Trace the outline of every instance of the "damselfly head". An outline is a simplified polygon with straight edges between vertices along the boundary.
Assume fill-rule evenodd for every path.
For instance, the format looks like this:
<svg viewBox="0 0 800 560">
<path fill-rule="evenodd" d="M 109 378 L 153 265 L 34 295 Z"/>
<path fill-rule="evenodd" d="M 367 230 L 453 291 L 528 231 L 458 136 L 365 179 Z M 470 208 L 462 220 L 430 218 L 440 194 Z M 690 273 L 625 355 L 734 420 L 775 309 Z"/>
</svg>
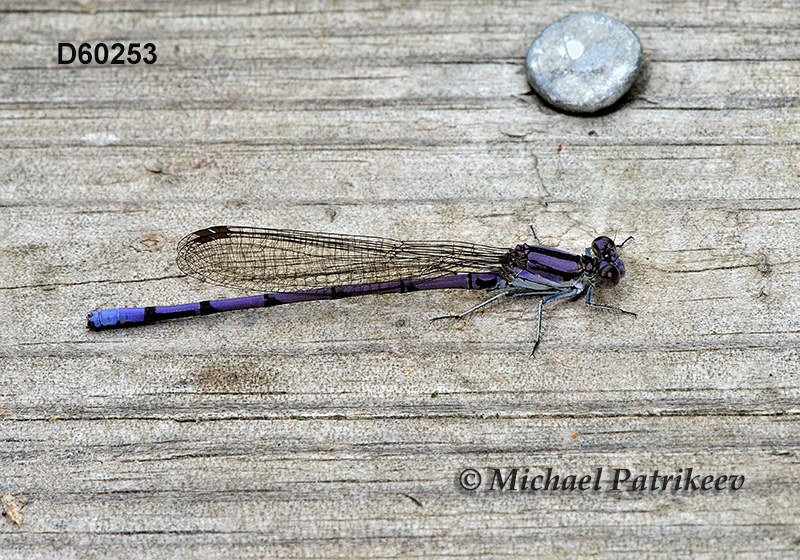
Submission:
<svg viewBox="0 0 800 560">
<path fill-rule="evenodd" d="M 597 268 L 596 281 L 598 285 L 611 287 L 617 285 L 621 278 L 625 276 L 625 269 L 623 261 L 619 258 L 616 250 L 616 246 L 613 240 L 606 236 L 600 236 L 593 241 L 591 249 L 594 256 L 598 261 Z"/>
<path fill-rule="evenodd" d="M 602 260 L 609 260 L 612 256 L 616 258 L 616 246 L 613 240 L 606 236 L 599 236 L 592 243 L 592 251 L 595 256 L 596 257 Z"/>
</svg>

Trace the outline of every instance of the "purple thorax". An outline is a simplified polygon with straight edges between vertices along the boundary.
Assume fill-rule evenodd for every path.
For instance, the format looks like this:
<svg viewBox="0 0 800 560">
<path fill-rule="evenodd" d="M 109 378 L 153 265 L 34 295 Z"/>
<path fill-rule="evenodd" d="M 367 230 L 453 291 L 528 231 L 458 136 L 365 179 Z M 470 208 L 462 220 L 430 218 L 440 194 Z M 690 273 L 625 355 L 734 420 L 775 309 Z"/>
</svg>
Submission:
<svg viewBox="0 0 800 560">
<path fill-rule="evenodd" d="M 584 272 L 582 263 L 583 257 L 569 252 L 545 246 L 523 244 L 515 247 L 511 254 L 515 257 L 513 277 L 531 280 L 541 278 L 556 284 L 570 283 L 580 278 Z"/>
</svg>

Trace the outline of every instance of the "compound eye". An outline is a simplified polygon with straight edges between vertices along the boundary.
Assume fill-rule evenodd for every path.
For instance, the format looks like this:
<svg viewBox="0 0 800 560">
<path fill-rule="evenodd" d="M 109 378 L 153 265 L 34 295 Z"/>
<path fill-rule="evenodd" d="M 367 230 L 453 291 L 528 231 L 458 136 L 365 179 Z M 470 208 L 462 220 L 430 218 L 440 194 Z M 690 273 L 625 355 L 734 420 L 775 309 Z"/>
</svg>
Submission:
<svg viewBox="0 0 800 560">
<path fill-rule="evenodd" d="M 603 286 L 616 286 L 620 280 L 620 271 L 613 265 L 607 264 L 601 267 L 597 275 L 598 283 Z"/>
<path fill-rule="evenodd" d="M 608 255 L 610 252 L 615 250 L 615 245 L 612 239 L 606 236 L 602 236 L 595 239 L 592 244 L 592 251 L 596 257 L 602 257 Z"/>
</svg>

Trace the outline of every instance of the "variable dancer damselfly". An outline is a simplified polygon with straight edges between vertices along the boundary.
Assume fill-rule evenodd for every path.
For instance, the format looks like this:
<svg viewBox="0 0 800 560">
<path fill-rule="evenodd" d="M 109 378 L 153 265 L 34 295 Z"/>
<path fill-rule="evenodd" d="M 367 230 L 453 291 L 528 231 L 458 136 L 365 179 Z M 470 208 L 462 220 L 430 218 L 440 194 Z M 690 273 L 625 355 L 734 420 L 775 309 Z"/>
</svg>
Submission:
<svg viewBox="0 0 800 560">
<path fill-rule="evenodd" d="M 540 296 L 534 353 L 539 343 L 543 304 L 555 300 L 586 295 L 586 305 L 636 315 L 615 307 L 592 302 L 595 287 L 614 287 L 625 274 L 624 264 L 616 252 L 629 238 L 617 247 L 610 237 L 598 236 L 583 256 L 539 245 L 519 244 L 511 250 L 461 242 L 431 241 L 400 241 L 386 238 L 232 226 L 215 226 L 192 233 L 179 242 L 177 262 L 180 269 L 191 276 L 219 285 L 268 293 L 259 295 L 156 307 L 106 309 L 88 313 L 88 327 L 93 330 L 138 326 L 163 320 L 225 311 L 373 294 L 399 293 L 435 289 L 476 289 L 499 292 L 485 301 L 452 318 L 460 318 L 502 297 L 509 296 Z"/>
</svg>

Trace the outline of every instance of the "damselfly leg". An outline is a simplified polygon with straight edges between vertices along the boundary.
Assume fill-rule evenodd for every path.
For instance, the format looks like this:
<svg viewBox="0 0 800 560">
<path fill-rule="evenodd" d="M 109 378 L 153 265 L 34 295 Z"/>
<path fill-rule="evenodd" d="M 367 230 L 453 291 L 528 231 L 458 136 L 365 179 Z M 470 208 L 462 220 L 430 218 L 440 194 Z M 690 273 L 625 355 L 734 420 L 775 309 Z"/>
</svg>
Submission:
<svg viewBox="0 0 800 560">
<path fill-rule="evenodd" d="M 595 303 L 592 301 L 594 285 L 590 285 L 587 290 L 586 300 L 586 304 L 591 307 L 599 309 L 603 309 L 620 312 L 626 314 L 636 317 L 637 314 L 617 307 L 609 306 Z"/>
<path fill-rule="evenodd" d="M 582 290 L 576 288 L 574 289 L 553 294 L 542 298 L 539 303 L 538 312 L 536 332 L 536 337 L 531 355 L 533 358 L 536 350 L 540 342 L 541 334 L 541 328 L 543 305 L 546 303 L 559 299 L 573 297 L 581 294 Z"/>
<path fill-rule="evenodd" d="M 460 314 L 455 315 L 441 316 L 430 319 L 431 322 L 443 319 L 458 319 L 462 318 L 471 313 L 479 309 L 500 298 L 508 295 L 512 295 L 509 291 L 505 291 L 498 294 L 490 298 L 475 306 Z"/>
</svg>

